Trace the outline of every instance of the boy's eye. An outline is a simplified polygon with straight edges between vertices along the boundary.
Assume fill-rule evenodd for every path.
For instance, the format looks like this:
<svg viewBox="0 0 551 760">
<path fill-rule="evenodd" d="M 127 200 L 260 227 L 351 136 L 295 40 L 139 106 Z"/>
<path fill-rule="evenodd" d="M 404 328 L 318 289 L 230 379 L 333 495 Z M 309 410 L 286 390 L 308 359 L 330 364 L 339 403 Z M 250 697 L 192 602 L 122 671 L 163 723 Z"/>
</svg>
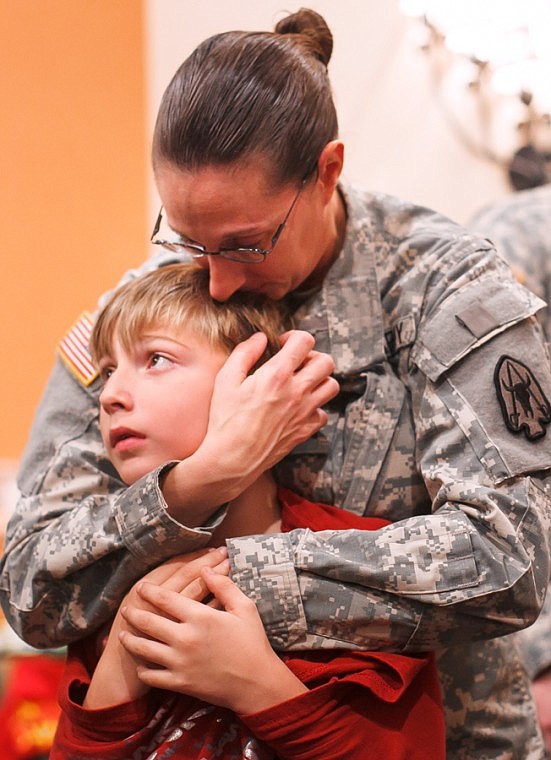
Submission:
<svg viewBox="0 0 551 760">
<path fill-rule="evenodd" d="M 114 368 L 109 366 L 110 367 L 106 367 L 100 368 L 100 369 L 99 373 L 100 379 L 105 385 L 105 383 L 111 376 L 113 374 Z"/>
<path fill-rule="evenodd" d="M 172 361 L 165 356 L 156 353 L 151 355 L 150 360 L 150 365 L 154 367 L 164 366 L 164 365 L 172 363 L 170 362 Z"/>
</svg>

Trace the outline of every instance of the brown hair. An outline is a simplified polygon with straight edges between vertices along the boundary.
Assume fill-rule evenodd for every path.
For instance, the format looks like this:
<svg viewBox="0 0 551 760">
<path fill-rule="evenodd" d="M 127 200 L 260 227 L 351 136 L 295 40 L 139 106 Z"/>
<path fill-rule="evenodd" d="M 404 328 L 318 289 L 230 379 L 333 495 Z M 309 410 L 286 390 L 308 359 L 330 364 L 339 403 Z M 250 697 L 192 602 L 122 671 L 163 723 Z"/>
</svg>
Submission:
<svg viewBox="0 0 551 760">
<path fill-rule="evenodd" d="M 332 51 L 332 35 L 323 18 L 312 10 L 304 8 L 278 22 L 273 33 L 236 31 L 216 35 L 202 42 L 179 68 L 165 92 L 160 106 L 153 137 L 153 167 L 163 162 L 191 171 L 210 165 L 224 165 L 240 160 L 267 159 L 271 173 L 270 179 L 276 187 L 300 180 L 314 173 L 320 154 L 327 143 L 338 136 L 338 123 L 327 70 Z"/>
<path fill-rule="evenodd" d="M 193 263 L 181 263 L 162 267 L 138 277 L 117 289 L 98 316 L 91 335 L 90 350 L 95 364 L 110 353 L 115 332 L 124 349 L 128 350 L 148 327 L 162 325 L 190 329 L 213 346 L 224 348 L 230 353 L 237 344 L 259 331 L 265 333 L 268 339 L 268 347 L 256 366 L 275 354 L 281 346 L 279 336 L 290 327 L 290 320 L 282 305 L 261 295 L 247 292 L 237 293 L 225 302 L 214 301 L 209 295 L 209 272 Z"/>
</svg>

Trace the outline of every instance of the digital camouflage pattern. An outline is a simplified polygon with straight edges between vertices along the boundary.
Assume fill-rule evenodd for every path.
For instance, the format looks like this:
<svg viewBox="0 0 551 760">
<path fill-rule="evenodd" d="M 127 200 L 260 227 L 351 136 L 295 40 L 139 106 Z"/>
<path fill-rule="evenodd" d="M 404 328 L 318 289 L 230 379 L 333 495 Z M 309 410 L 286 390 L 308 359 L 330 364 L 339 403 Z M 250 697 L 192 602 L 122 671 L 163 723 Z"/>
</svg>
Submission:
<svg viewBox="0 0 551 760">
<path fill-rule="evenodd" d="M 548 303 L 547 308 L 538 314 L 548 340 L 551 336 L 551 183 L 538 188 L 520 191 L 507 196 L 482 209 L 470 219 L 469 228 L 479 232 L 491 239 L 497 249 L 511 265 L 519 280 Z"/>
<path fill-rule="evenodd" d="M 487 236 L 511 265 L 518 279 L 547 302 L 547 308 L 538 313 L 548 344 L 551 339 L 551 184 L 514 193 L 482 209 L 473 216 L 469 226 Z M 536 623 L 518 634 L 523 658 L 529 674 L 533 678 L 551 666 L 551 595 L 548 591 L 543 611 Z"/>
<path fill-rule="evenodd" d="M 526 677 L 512 636 L 497 638 L 531 624 L 543 603 L 549 573 L 548 544 L 550 513 L 549 481 L 540 474 L 551 467 L 551 433 L 532 440 L 507 428 L 492 375 L 504 354 L 528 366 L 548 400 L 551 396 L 550 369 L 533 316 L 543 303 L 518 284 L 488 241 L 471 235 L 438 214 L 380 195 L 344 189 L 349 220 L 345 247 L 320 290 L 297 308 L 297 325 L 314 333 L 318 349 L 332 353 L 346 393 L 331 404 L 329 424 L 316 436 L 296 449 L 278 469 L 279 480 L 312 500 L 333 503 L 360 514 L 384 516 L 394 523 L 377 532 L 296 530 L 284 535 L 249 537 L 228 541 L 236 583 L 257 603 L 273 646 L 291 649 L 353 647 L 403 652 L 437 648 L 446 708 L 449 758 L 534 760 L 544 756 Z M 36 646 L 50 646 L 78 638 L 112 614 L 126 589 L 149 568 L 177 552 L 195 549 L 207 543 L 209 529 L 185 529 L 166 514 L 156 471 L 124 490 L 103 454 L 97 424 L 97 387 L 83 388 L 59 365 L 39 409 L 19 477 L 21 497 L 9 526 L 0 587 L 3 607 L 15 630 Z M 167 253 L 148 261 L 147 269 L 171 259 Z"/>
</svg>

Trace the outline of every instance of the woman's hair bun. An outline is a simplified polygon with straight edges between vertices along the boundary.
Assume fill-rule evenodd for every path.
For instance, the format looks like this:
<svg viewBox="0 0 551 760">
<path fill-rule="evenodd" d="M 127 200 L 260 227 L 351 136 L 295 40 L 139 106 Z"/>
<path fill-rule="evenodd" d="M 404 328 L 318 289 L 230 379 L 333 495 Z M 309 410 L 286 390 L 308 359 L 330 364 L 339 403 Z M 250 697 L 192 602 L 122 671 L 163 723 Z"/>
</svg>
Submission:
<svg viewBox="0 0 551 760">
<path fill-rule="evenodd" d="M 333 38 L 330 30 L 322 16 L 308 8 L 301 8 L 296 12 L 286 17 L 276 24 L 275 31 L 280 34 L 298 35 L 302 37 L 302 43 L 308 50 L 326 66 L 327 66 L 331 58 L 333 47 Z"/>
</svg>

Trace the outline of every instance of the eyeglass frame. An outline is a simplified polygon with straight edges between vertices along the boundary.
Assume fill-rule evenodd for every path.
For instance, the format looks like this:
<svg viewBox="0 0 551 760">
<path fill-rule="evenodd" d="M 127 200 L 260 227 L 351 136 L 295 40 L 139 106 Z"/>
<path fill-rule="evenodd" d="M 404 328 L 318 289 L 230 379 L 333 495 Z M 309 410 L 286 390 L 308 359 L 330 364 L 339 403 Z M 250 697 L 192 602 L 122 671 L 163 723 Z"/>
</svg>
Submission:
<svg viewBox="0 0 551 760">
<path fill-rule="evenodd" d="M 305 177 L 302 181 L 293 201 L 283 220 L 279 225 L 271 239 L 271 247 L 266 249 L 254 247 L 242 246 L 234 248 L 221 248 L 216 251 L 207 251 L 203 245 L 194 243 L 180 243 L 154 239 L 158 232 L 162 223 L 164 206 L 161 206 L 150 240 L 151 244 L 160 245 L 176 253 L 189 252 L 193 258 L 202 258 L 206 256 L 220 256 L 225 259 L 241 263 L 251 264 L 262 263 L 268 254 L 272 253 L 298 200 L 309 178 Z M 256 254 L 260 258 L 252 259 L 231 256 L 227 254 L 240 252 L 244 254 Z"/>
</svg>

